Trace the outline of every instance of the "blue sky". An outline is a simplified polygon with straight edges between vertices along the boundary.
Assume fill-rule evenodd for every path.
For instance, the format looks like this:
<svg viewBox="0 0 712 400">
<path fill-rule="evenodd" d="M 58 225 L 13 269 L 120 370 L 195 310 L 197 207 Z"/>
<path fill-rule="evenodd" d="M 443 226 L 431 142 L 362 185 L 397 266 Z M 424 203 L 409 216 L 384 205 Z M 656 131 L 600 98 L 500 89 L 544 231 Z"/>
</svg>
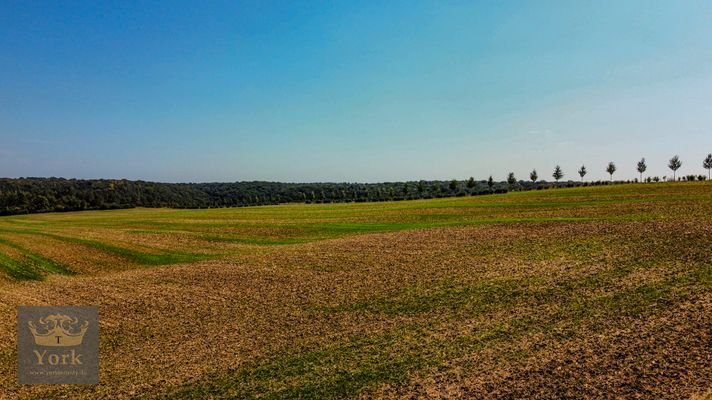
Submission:
<svg viewBox="0 0 712 400">
<path fill-rule="evenodd" d="M 712 149 L 712 3 L 705 1 L 563 1 L 499 2 L 441 1 L 235 2 L 54 2 L 1 0 L 0 5 L 0 176 L 56 176 L 86 178 L 122 178 L 167 181 L 383 181 L 425 179 L 505 178 L 509 170 L 525 180 L 531 168 L 547 179 L 557 163 L 572 180 L 579 165 L 586 164 L 591 179 L 603 179 L 608 160 L 618 163 L 617 178 L 634 178 L 636 161 L 646 156 L 651 175 L 667 175 L 666 160 L 678 153 L 684 162 L 679 173 L 702 173 L 701 161 Z"/>
</svg>

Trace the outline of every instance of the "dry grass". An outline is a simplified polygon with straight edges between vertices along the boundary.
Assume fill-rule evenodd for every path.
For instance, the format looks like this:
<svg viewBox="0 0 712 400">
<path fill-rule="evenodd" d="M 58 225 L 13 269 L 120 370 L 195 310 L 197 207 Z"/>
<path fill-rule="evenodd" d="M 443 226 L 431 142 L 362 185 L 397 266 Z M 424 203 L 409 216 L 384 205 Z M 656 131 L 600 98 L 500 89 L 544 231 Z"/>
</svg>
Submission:
<svg viewBox="0 0 712 400">
<path fill-rule="evenodd" d="M 670 185 L 640 185 L 521 193 L 487 198 L 465 198 L 401 203 L 263 207 L 199 211 L 135 210 L 13 217 L 0 220 L 0 239 L 10 243 L 0 248 L 5 256 L 43 275 L 43 280 L 20 280 L 7 276 L 0 283 L 0 314 L 13 323 L 0 325 L 0 329 L 0 398 L 373 398 L 705 398 L 711 389 L 712 299 L 712 186 L 705 183 Z M 101 384 L 96 386 L 18 386 L 15 379 L 14 306 L 33 304 L 98 304 L 101 316 Z M 56 274 L 20 261 L 29 254 L 41 256 L 78 274 Z"/>
</svg>

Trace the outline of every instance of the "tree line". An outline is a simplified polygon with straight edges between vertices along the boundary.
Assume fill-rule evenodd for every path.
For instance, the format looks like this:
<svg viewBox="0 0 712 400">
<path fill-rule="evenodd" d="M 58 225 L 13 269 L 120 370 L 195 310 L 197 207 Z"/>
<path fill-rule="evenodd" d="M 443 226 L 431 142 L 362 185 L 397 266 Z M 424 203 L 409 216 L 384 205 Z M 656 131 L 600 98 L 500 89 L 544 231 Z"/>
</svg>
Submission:
<svg viewBox="0 0 712 400">
<path fill-rule="evenodd" d="M 42 212 L 110 209 L 140 207 L 200 208 L 217 207 L 232 207 L 300 202 L 307 203 L 389 201 L 486 194 L 507 192 L 507 185 L 500 182 L 492 184 L 472 178 L 467 181 L 424 181 L 373 183 L 286 183 L 257 181 L 251 182 L 217 183 L 162 183 L 142 181 L 101 179 L 93 180 L 55 178 L 1 178 L 0 183 L 0 215 Z"/>
<path fill-rule="evenodd" d="M 612 161 L 605 170 L 610 174 L 610 181 L 583 182 L 583 178 L 588 173 L 584 165 L 578 171 L 582 181 L 559 182 L 564 176 L 564 171 L 557 165 L 553 172 L 554 183 L 539 179 L 537 170 L 531 172 L 529 181 L 519 180 L 510 172 L 504 181 L 497 181 L 491 176 L 486 180 L 476 180 L 472 177 L 464 181 L 454 179 L 447 181 L 442 180 L 374 183 L 285 183 L 260 181 L 225 183 L 163 183 L 142 181 L 102 179 L 89 180 L 56 178 L 0 178 L 0 215 L 61 211 L 95 210 L 140 207 L 202 208 L 217 207 L 235 207 L 299 202 L 306 203 L 393 201 L 475 195 L 499 194 L 514 190 L 527 190 L 607 184 L 612 183 L 616 167 Z M 668 164 L 674 176 L 682 163 L 676 155 Z M 644 158 L 636 165 L 642 179 L 647 166 Z M 712 168 L 712 153 L 702 163 L 709 173 Z M 685 180 L 704 180 L 705 175 L 692 175 L 681 178 Z M 648 177 L 648 182 L 661 180 L 656 177 Z"/>
<path fill-rule="evenodd" d="M 673 173 L 672 181 L 681 180 L 689 181 L 710 179 L 710 170 L 712 170 L 712 153 L 706 156 L 702 164 L 703 168 L 707 170 L 707 178 L 703 175 L 688 175 L 678 178 L 676 175 L 677 170 L 682 166 L 682 162 L 677 154 L 669 160 L 667 166 Z M 643 175 L 647 168 L 646 158 L 642 158 L 637 164 L 636 169 L 640 176 L 640 180 L 636 179 L 635 182 L 650 182 L 669 181 L 668 176 L 658 177 L 647 177 L 644 181 Z M 610 175 L 610 181 L 613 181 L 613 176 L 617 169 L 616 164 L 612 161 L 607 164 L 605 171 Z M 563 171 L 558 164 L 553 171 L 552 176 L 557 182 L 564 177 Z M 586 165 L 582 165 L 578 171 L 578 173 L 582 181 L 587 173 Z M 535 181 L 539 178 L 535 169 L 530 174 L 530 180 Z M 511 177 L 514 175 L 510 173 Z"/>
</svg>

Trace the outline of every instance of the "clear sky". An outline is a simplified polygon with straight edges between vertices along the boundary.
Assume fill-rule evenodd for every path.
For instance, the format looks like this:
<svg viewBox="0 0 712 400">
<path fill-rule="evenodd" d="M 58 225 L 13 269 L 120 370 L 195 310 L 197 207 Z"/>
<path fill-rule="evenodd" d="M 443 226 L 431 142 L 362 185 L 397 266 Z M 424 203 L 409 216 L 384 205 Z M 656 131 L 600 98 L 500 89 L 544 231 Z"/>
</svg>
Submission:
<svg viewBox="0 0 712 400">
<path fill-rule="evenodd" d="M 546 179 L 558 163 L 568 178 L 577 179 L 576 168 L 585 163 L 592 179 L 604 179 L 607 161 L 618 163 L 617 178 L 634 178 L 636 161 L 646 156 L 651 174 L 667 175 L 666 160 L 678 153 L 684 162 L 679 173 L 703 173 L 702 160 L 712 149 L 712 1 L 393 1 L 192 1 L 0 1 L 0 176 L 56 176 L 86 178 L 121 178 L 167 181 L 383 181 L 425 179 L 505 178 L 509 170 L 525 180 L 533 167 Z"/>
</svg>

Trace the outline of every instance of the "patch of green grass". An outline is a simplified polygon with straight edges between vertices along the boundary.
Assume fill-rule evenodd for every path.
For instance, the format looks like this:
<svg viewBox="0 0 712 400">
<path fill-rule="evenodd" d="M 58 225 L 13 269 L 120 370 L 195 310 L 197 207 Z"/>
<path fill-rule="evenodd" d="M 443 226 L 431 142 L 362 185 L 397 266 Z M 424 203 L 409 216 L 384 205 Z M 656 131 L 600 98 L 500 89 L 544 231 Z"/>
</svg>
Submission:
<svg viewBox="0 0 712 400">
<path fill-rule="evenodd" d="M 477 282 L 469 285 L 456 284 L 450 280 L 424 288 L 420 286 L 409 287 L 392 296 L 381 298 L 376 298 L 356 303 L 336 307 L 328 312 L 359 312 L 378 313 L 388 315 L 417 314 L 441 310 L 451 311 L 466 308 L 472 312 L 482 312 L 486 310 L 511 304 L 519 299 L 528 286 L 524 279 L 497 279 Z"/>
<path fill-rule="evenodd" d="M 417 347 L 417 342 L 404 342 L 403 337 L 413 329 L 400 329 L 374 337 L 353 338 L 346 343 L 276 359 L 270 362 L 252 365 L 236 371 L 231 374 L 195 384 L 183 386 L 169 393 L 157 396 L 161 398 L 190 398 L 195 399 L 209 397 L 251 399 L 335 399 L 347 397 L 358 393 L 376 383 L 396 382 L 404 378 L 411 370 L 423 368 L 434 363 L 421 357 L 411 356 L 406 350 L 394 356 L 392 352 L 394 347 Z"/>
<path fill-rule="evenodd" d="M 32 234 L 37 233 L 38 229 L 17 228 L 4 226 L 0 226 L 0 232 L 4 233 L 17 234 Z M 0 221 L 5 222 L 5 220 L 0 220 Z"/>
<path fill-rule="evenodd" d="M 47 272 L 68 275 L 74 275 L 75 272 L 63 265 L 55 261 L 30 251 L 27 249 L 11 241 L 0 239 L 0 243 L 6 246 L 14 249 L 21 253 L 25 259 L 24 264 L 34 268 L 38 268 Z"/>
<path fill-rule="evenodd" d="M 627 317 L 637 318 L 654 313 L 660 310 L 673 307 L 675 303 L 689 299 L 692 294 L 711 290 L 710 280 L 711 270 L 709 265 L 699 265 L 689 271 L 672 276 L 665 279 L 646 283 L 611 293 L 594 296 L 589 298 L 571 297 L 562 306 L 555 316 L 559 324 L 546 326 L 546 329 L 557 328 L 557 335 L 568 337 L 574 337 L 578 326 L 591 321 L 609 321 Z M 603 329 L 594 325 L 593 330 Z"/>
<path fill-rule="evenodd" d="M 78 244 L 90 247 L 125 258 L 140 264 L 149 265 L 162 265 L 194 262 L 210 258 L 207 255 L 176 252 L 166 252 L 154 254 L 150 253 L 146 253 L 93 240 L 46 233 L 41 234 L 57 240 Z"/>
<path fill-rule="evenodd" d="M 329 312 L 360 312 L 390 315 L 416 314 L 434 312 L 474 312 L 479 313 L 489 309 L 502 309 L 522 301 L 551 302 L 558 299 L 572 298 L 577 293 L 614 286 L 620 281 L 634 272 L 655 267 L 660 260 L 654 258 L 641 261 L 634 255 L 618 257 L 614 266 L 591 273 L 585 273 L 587 266 L 610 261 L 594 257 L 605 249 L 616 254 L 625 254 L 625 249 L 612 243 L 605 243 L 602 238 L 588 236 L 584 238 L 573 238 L 567 242 L 552 243 L 542 252 L 533 253 L 525 246 L 526 238 L 509 241 L 505 244 L 491 243 L 492 248 L 485 246 L 483 254 L 505 245 L 504 253 L 537 262 L 545 262 L 556 259 L 579 260 L 584 262 L 576 268 L 583 273 L 580 277 L 548 282 L 541 275 L 531 276 L 470 281 L 447 279 L 427 285 L 416 285 L 402 288 L 395 292 L 382 297 L 371 298 L 356 303 L 341 305 L 324 311 Z M 704 255 L 700 255 L 700 261 L 704 260 Z"/>
<path fill-rule="evenodd" d="M 31 265 L 24 264 L 4 254 L 0 253 L 0 268 L 10 277 L 19 280 L 41 280 L 43 277 L 39 271 Z"/>
<path fill-rule="evenodd" d="M 199 237 L 204 240 L 211 242 L 220 242 L 235 243 L 257 245 L 265 246 L 286 245 L 305 243 L 313 241 L 307 238 L 289 237 L 276 238 L 266 237 L 259 237 L 255 236 L 251 237 L 237 237 L 225 235 L 200 235 Z"/>
</svg>

